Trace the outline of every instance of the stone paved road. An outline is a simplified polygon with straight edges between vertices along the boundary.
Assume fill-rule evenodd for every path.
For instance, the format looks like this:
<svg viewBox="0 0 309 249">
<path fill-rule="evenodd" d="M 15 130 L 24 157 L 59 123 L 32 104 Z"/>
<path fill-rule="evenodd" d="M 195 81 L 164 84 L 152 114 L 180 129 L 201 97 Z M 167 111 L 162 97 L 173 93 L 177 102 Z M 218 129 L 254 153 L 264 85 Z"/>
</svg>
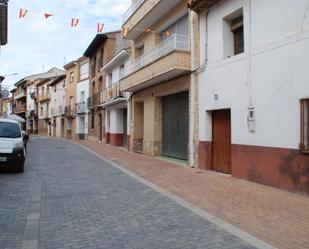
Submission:
<svg viewBox="0 0 309 249">
<path fill-rule="evenodd" d="M 32 138 L 29 148 L 25 172 L 21 174 L 0 170 L 0 248 L 34 248 L 50 248 L 55 249 L 78 248 L 137 249 L 182 248 L 186 249 L 195 248 L 230 248 L 253 248 L 252 246 L 184 208 L 173 201 L 108 164 L 80 147 L 67 142 L 43 138 Z"/>
</svg>

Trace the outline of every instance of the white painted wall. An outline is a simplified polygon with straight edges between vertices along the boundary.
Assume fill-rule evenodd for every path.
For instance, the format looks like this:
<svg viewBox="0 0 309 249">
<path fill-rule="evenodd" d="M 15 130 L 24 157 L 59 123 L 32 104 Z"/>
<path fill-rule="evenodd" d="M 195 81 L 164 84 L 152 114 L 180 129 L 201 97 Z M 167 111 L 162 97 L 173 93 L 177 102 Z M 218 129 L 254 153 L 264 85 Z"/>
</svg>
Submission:
<svg viewBox="0 0 309 249">
<path fill-rule="evenodd" d="M 77 103 L 80 103 L 85 102 L 86 107 L 87 105 L 87 100 L 89 96 L 89 79 L 87 79 L 77 83 L 76 92 Z M 83 115 L 78 115 L 76 121 L 76 133 L 79 134 L 83 133 L 84 134 L 88 134 L 88 115 L 87 113 Z M 81 99 L 81 92 L 84 92 L 84 100 Z"/>
<path fill-rule="evenodd" d="M 288 148 L 298 148 L 300 133 L 300 112 L 299 99 L 309 96 L 309 76 L 308 72 L 309 58 L 309 0 L 298 0 L 294 1 L 286 0 L 228 0 L 210 10 L 207 18 L 208 26 L 208 39 L 206 39 L 206 16 L 204 12 L 200 17 L 201 55 L 201 65 L 205 60 L 205 54 L 206 40 L 208 40 L 206 69 L 200 74 L 199 98 L 200 108 L 200 141 L 211 141 L 211 116 L 205 112 L 217 109 L 231 108 L 232 144 L 241 144 Z M 244 22 L 245 52 L 225 59 L 224 48 L 224 27 L 223 18 L 240 8 L 243 8 Z M 254 133 L 249 132 L 247 120 L 249 106 L 254 106 L 256 114 L 256 129 Z M 218 101 L 213 97 L 218 94 Z"/>
<path fill-rule="evenodd" d="M 114 109 L 110 109 L 110 131 L 108 132 L 115 134 L 120 134 L 124 132 L 123 123 L 123 109 L 118 109 L 112 108 Z"/>
</svg>

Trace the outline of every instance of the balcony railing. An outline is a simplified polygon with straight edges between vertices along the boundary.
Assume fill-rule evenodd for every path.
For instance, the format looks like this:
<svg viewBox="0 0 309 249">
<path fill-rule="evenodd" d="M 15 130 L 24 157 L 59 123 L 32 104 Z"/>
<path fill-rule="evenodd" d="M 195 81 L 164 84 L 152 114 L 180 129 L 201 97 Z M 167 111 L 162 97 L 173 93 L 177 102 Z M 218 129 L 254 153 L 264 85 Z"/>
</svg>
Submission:
<svg viewBox="0 0 309 249">
<path fill-rule="evenodd" d="M 38 95 L 38 101 L 45 101 L 50 99 L 50 92 L 45 92 Z"/>
<path fill-rule="evenodd" d="M 77 103 L 76 106 L 76 113 L 79 114 L 86 113 L 88 109 L 87 106 L 86 102 L 80 102 L 82 103 Z"/>
<path fill-rule="evenodd" d="M 49 112 L 45 110 L 41 113 L 40 119 L 41 118 L 42 119 L 46 119 L 51 118 L 49 116 Z"/>
<path fill-rule="evenodd" d="M 101 92 L 97 92 L 99 93 L 96 93 L 90 97 L 89 96 L 87 103 L 88 101 L 88 108 L 94 107 L 100 103 L 100 96 Z"/>
<path fill-rule="evenodd" d="M 24 97 L 26 97 L 26 91 L 23 90 L 19 92 L 15 95 L 14 99 L 18 99 Z"/>
<path fill-rule="evenodd" d="M 72 106 L 66 106 L 65 109 L 65 115 L 68 116 L 73 116 L 74 114 L 74 107 Z"/>
<path fill-rule="evenodd" d="M 128 65 L 128 66 L 125 70 L 124 76 L 130 75 L 131 74 L 136 71 L 161 58 L 174 51 L 190 51 L 190 45 L 188 37 L 181 35 L 176 34 L 172 35 L 162 42 L 157 46 L 142 56 L 136 59 L 135 61 Z"/>
<path fill-rule="evenodd" d="M 124 24 L 135 12 L 145 1 L 146 0 L 138 0 L 137 2 L 130 6 L 128 10 L 123 14 L 122 19 L 122 24 Z"/>
<path fill-rule="evenodd" d="M 26 111 L 26 106 L 24 105 L 18 105 L 20 106 L 16 106 L 14 109 L 14 112 L 17 113 L 27 112 Z"/>
<path fill-rule="evenodd" d="M 123 97 L 122 92 L 120 90 L 120 82 L 115 82 L 117 83 L 114 83 L 110 86 L 104 89 L 101 93 L 100 99 L 100 103 L 105 103 L 111 101 L 120 97 Z"/>
</svg>

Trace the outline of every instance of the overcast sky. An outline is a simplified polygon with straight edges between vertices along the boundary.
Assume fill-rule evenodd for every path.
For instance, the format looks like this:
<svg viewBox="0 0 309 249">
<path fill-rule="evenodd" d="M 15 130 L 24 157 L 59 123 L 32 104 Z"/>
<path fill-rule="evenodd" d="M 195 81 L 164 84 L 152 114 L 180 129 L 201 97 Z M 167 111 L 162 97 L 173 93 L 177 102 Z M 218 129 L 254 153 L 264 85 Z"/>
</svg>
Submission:
<svg viewBox="0 0 309 249">
<path fill-rule="evenodd" d="M 0 75 L 2 75 L 18 72 L 18 76 L 8 76 L 3 83 L 3 86 L 12 85 L 25 76 L 33 74 L 40 73 L 44 70 L 46 71 L 55 66 L 61 68 L 64 64 L 81 56 L 96 34 L 96 28 L 97 22 L 101 22 L 105 24 L 104 31 L 118 30 L 121 26 L 121 18 L 123 13 L 127 10 L 130 5 L 131 0 L 9 0 L 9 19 L 8 44 L 1 47 L 0 64 Z M 29 9 L 26 18 L 19 19 L 19 8 Z M 79 26 L 75 28 L 70 27 L 71 18 L 80 18 Z M 46 12 L 55 14 L 56 15 L 45 20 L 42 15 Z"/>
</svg>

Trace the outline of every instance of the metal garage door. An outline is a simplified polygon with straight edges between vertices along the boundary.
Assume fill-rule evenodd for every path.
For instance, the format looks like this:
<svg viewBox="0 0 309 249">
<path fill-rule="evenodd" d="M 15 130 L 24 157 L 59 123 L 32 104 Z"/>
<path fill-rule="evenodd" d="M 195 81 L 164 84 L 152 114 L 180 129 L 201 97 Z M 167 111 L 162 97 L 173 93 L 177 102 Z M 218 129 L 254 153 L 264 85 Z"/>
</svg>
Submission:
<svg viewBox="0 0 309 249">
<path fill-rule="evenodd" d="M 188 148 L 189 126 L 189 113 L 188 92 L 184 92 L 176 94 L 167 96 L 162 98 L 163 110 L 163 144 L 162 153 L 163 155 L 180 159 L 187 160 L 188 158 Z"/>
</svg>

